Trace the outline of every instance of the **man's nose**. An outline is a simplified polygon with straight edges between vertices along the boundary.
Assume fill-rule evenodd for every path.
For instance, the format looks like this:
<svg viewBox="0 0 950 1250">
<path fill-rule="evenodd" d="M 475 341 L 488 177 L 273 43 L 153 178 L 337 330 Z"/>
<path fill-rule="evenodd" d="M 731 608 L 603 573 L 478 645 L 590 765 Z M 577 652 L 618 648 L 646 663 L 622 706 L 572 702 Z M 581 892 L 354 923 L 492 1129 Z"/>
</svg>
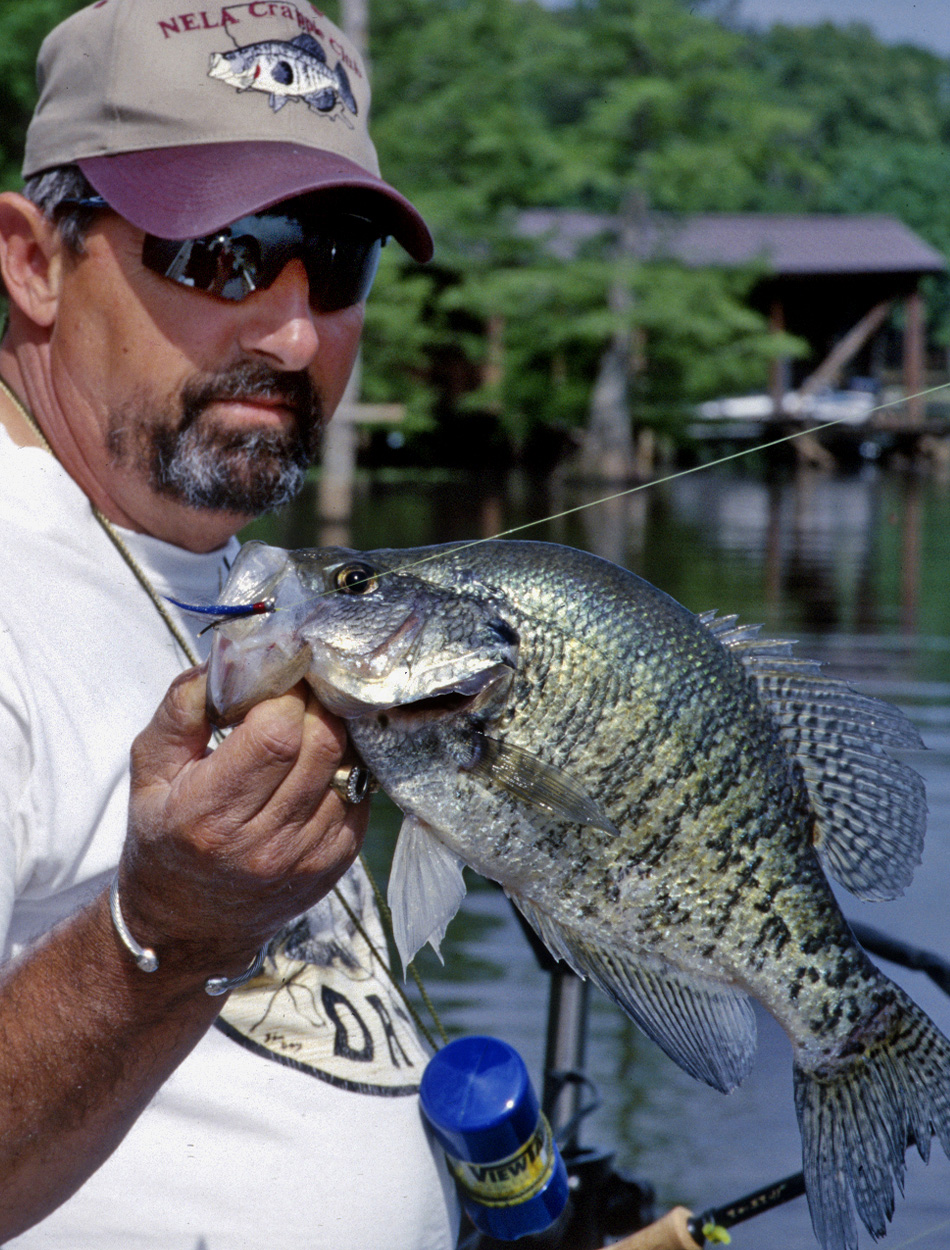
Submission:
<svg viewBox="0 0 950 1250">
<path fill-rule="evenodd" d="M 238 337 L 239 346 L 249 355 L 265 359 L 272 367 L 285 371 L 300 371 L 309 368 L 319 348 L 316 316 L 310 305 L 308 277 L 300 259 L 293 259 L 284 266 L 277 278 L 268 288 L 254 292 L 241 303 L 242 317 Z"/>
</svg>

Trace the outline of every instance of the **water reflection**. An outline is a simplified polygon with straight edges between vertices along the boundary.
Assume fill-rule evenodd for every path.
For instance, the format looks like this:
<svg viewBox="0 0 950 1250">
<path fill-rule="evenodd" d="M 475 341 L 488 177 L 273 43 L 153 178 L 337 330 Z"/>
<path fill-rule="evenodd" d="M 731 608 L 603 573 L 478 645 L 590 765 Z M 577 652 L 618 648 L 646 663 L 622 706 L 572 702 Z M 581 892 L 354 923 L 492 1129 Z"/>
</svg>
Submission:
<svg viewBox="0 0 950 1250">
<path fill-rule="evenodd" d="M 800 641 L 798 652 L 827 662 L 831 673 L 903 706 L 921 730 L 930 749 L 916 764 L 927 780 L 930 820 L 924 863 L 906 897 L 890 904 L 859 904 L 841 895 L 846 914 L 950 958 L 946 895 L 950 872 L 950 627 L 947 586 L 950 543 L 950 495 L 945 484 L 925 477 L 869 473 L 844 478 L 805 471 L 771 479 L 719 469 L 691 474 L 588 508 L 589 493 L 520 479 L 408 478 L 359 482 L 351 540 L 358 549 L 475 539 L 536 522 L 516 536 L 568 543 L 624 564 L 696 611 L 715 607 Z M 588 1070 L 604 1096 L 602 1106 L 582 1130 L 583 1141 L 616 1151 L 617 1163 L 652 1178 L 662 1201 L 701 1207 L 731 1199 L 798 1169 L 801 1149 L 793 1110 L 790 1046 L 774 1020 L 759 1011 L 759 1053 L 754 1072 L 728 1099 L 687 1078 L 601 996 L 593 994 L 589 1019 Z M 444 968 L 428 953 L 420 956 L 424 974 L 450 1032 L 492 1031 L 518 1047 L 541 1084 L 548 985 L 500 892 L 469 874 L 470 894 L 443 942 Z M 943 1250 L 950 1242 L 950 1165 L 935 1146 L 929 1168 L 909 1156 L 907 1192 L 884 1246 L 912 1242 L 916 1250 Z M 813 1250 L 815 1243 L 803 1200 L 734 1231 L 734 1246 Z M 257 535 L 285 546 L 316 543 L 313 498 L 304 497 L 292 514 L 254 528 Z M 950 1000 L 920 973 L 885 968 L 950 1035 Z M 399 821 L 398 811 L 381 801 L 374 816 L 370 858 L 383 878 Z"/>
</svg>

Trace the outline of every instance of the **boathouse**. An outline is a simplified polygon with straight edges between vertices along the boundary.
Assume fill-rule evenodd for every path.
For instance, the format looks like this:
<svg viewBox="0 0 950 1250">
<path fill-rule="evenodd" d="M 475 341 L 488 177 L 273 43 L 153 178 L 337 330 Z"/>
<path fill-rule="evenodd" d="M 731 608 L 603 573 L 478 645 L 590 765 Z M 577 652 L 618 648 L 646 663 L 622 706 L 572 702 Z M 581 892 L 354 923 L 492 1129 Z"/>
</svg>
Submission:
<svg viewBox="0 0 950 1250">
<path fill-rule="evenodd" d="M 807 359 L 774 363 L 770 385 L 775 412 L 780 413 L 783 396 L 793 388 L 802 396 L 837 384 L 844 372 L 875 375 L 883 353 L 873 351 L 896 306 L 903 304 L 901 366 L 904 393 L 912 397 L 924 388 L 926 356 L 922 278 L 947 271 L 944 257 L 894 216 L 818 214 L 789 215 L 709 213 L 679 217 L 650 214 L 631 219 L 577 211 L 540 209 L 523 212 L 518 219 L 522 235 L 544 240 L 551 253 L 568 260 L 599 237 L 643 260 L 672 258 L 689 267 L 763 267 L 751 297 L 776 331 L 785 330 L 807 341 L 812 349 Z M 904 418 L 912 422 L 923 418 L 922 402 L 910 401 Z"/>
</svg>

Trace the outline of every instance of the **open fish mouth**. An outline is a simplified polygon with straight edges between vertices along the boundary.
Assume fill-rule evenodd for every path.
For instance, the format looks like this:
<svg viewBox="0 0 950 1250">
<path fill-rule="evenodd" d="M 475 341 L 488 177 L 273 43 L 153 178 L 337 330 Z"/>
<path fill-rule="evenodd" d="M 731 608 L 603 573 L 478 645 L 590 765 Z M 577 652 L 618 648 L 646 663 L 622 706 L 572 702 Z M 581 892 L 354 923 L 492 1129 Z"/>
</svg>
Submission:
<svg viewBox="0 0 950 1250">
<path fill-rule="evenodd" d="M 496 705 L 501 706 L 506 700 L 515 669 L 506 663 L 498 663 L 463 680 L 450 683 L 440 689 L 436 689 L 417 699 L 409 700 L 381 710 L 378 714 L 396 727 L 415 728 L 421 723 L 483 712 Z"/>
</svg>

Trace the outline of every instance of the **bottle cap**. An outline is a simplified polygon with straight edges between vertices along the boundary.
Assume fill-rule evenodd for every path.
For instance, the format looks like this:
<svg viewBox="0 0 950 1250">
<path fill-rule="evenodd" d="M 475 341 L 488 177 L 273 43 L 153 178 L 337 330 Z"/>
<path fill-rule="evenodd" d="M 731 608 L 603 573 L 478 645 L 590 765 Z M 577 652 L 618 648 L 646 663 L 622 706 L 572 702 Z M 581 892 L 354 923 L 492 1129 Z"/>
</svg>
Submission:
<svg viewBox="0 0 950 1250">
<path fill-rule="evenodd" d="M 432 1057 L 422 1077 L 420 1095 L 425 1113 L 443 1147 L 455 1157 L 473 1162 L 488 1162 L 506 1157 L 519 1149 L 536 1131 L 540 1107 L 521 1056 L 505 1042 L 489 1036 L 472 1036 L 457 1039 L 444 1047 Z"/>
</svg>

